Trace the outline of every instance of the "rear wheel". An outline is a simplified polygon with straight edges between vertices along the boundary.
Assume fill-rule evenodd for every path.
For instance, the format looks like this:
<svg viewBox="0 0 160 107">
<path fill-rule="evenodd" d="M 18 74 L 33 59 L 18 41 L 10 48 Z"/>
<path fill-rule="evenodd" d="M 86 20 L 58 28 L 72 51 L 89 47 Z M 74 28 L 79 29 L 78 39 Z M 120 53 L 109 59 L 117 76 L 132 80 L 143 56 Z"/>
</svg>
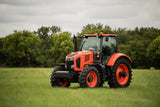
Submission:
<svg viewBox="0 0 160 107">
<path fill-rule="evenodd" d="M 128 87 L 130 85 L 132 77 L 132 74 L 131 67 L 128 60 L 124 58 L 121 58 L 117 60 L 113 67 L 111 71 L 111 77 L 109 79 L 108 83 L 111 88 L 122 87 Z"/>
<path fill-rule="evenodd" d="M 57 66 L 53 71 L 50 78 L 50 82 L 52 87 L 58 86 L 63 87 L 69 87 L 70 86 L 70 82 L 67 80 L 62 79 L 58 78 L 56 78 L 55 72 L 59 70 L 63 70 L 66 69 L 62 66 Z"/>
<path fill-rule="evenodd" d="M 100 82 L 100 76 L 98 71 L 95 67 L 91 66 L 93 67 L 90 66 L 89 67 L 85 67 L 81 72 L 79 76 L 79 82 L 80 86 L 84 88 L 84 87 L 95 88 L 93 87 L 98 87 Z"/>
</svg>

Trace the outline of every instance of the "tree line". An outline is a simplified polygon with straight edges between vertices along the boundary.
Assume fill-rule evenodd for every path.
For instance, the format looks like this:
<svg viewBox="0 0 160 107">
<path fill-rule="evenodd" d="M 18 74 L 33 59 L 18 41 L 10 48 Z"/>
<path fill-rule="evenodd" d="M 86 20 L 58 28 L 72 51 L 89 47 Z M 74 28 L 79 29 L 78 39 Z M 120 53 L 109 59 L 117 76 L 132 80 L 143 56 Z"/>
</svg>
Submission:
<svg viewBox="0 0 160 107">
<path fill-rule="evenodd" d="M 36 31 L 32 32 L 24 30 L 22 31 L 16 31 L 16 30 L 11 34 L 10 34 L 3 38 L 0 38 L 0 65 L 2 66 L 21 67 L 52 67 L 56 65 L 57 63 L 64 62 L 65 60 L 65 56 L 73 51 L 74 47 L 71 33 L 67 32 L 62 32 L 61 28 L 57 26 L 46 27 L 42 26 Z M 151 67 L 160 68 L 160 29 L 155 28 L 151 27 L 139 27 L 141 28 L 136 27 L 136 28 L 132 30 L 124 28 L 122 28 L 112 29 L 110 26 L 101 24 L 102 23 L 98 23 L 96 24 L 88 24 L 84 26 L 83 27 L 81 31 L 77 33 L 77 36 L 80 36 L 84 34 L 90 34 L 103 32 L 105 34 L 107 33 L 112 34 L 116 34 L 121 39 L 118 39 L 118 47 L 121 53 L 123 53 L 129 56 L 133 61 L 132 67 L 135 68 L 149 68 Z"/>
<path fill-rule="evenodd" d="M 68 32 L 61 32 L 61 28 L 56 26 L 49 27 L 45 27 L 43 26 L 36 31 L 32 32 L 24 30 L 22 31 L 14 31 L 14 33 L 12 34 L 10 34 L 5 37 L 0 39 L 0 62 L 1 66 L 21 67 L 52 67 L 56 65 L 57 63 L 65 61 L 64 60 L 66 55 L 73 51 L 73 44 L 71 36 L 72 35 Z"/>
</svg>

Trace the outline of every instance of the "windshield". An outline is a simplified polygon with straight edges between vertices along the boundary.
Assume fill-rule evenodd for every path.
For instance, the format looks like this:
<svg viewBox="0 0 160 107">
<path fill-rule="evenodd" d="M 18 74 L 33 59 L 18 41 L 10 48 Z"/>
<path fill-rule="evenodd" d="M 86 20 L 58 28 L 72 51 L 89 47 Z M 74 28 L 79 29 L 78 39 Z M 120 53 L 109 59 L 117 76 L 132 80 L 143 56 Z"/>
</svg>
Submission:
<svg viewBox="0 0 160 107">
<path fill-rule="evenodd" d="M 91 51 L 95 52 L 99 52 L 100 50 L 100 39 L 97 37 L 87 37 L 89 38 L 84 38 L 81 45 L 81 51 L 93 50 Z"/>
</svg>

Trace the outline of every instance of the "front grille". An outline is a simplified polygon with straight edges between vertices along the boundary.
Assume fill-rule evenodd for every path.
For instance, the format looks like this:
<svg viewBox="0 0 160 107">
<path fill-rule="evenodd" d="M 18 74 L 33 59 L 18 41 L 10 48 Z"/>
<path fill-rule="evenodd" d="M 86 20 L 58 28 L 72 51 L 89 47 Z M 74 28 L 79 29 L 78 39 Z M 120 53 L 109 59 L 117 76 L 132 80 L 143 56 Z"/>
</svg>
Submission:
<svg viewBox="0 0 160 107">
<path fill-rule="evenodd" d="M 71 65 L 74 65 L 74 62 L 72 61 L 66 61 L 67 69 L 68 70 L 72 71 L 71 70 Z"/>
<path fill-rule="evenodd" d="M 80 59 L 79 57 L 76 61 L 77 68 L 80 68 Z"/>
</svg>

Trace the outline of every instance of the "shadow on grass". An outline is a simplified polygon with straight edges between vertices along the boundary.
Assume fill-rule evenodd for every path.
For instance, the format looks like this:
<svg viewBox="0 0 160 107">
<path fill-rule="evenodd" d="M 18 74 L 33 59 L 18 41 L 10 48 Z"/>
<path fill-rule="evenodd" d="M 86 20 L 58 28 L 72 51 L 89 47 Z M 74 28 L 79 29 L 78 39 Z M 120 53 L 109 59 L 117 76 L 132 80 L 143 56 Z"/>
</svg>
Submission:
<svg viewBox="0 0 160 107">
<path fill-rule="evenodd" d="M 105 89 L 109 90 L 107 89 L 112 90 L 116 90 L 127 89 L 131 87 L 123 87 L 115 88 L 111 88 L 108 86 L 98 87 L 92 88 L 88 88 L 90 87 L 83 88 L 79 86 L 74 86 L 76 87 L 70 86 L 72 87 L 68 87 L 68 89 Z M 65 88 L 64 86 L 63 88 Z"/>
<path fill-rule="evenodd" d="M 73 83 L 73 85 L 72 83 L 70 87 L 52 87 L 55 88 L 60 88 L 73 89 L 77 90 L 78 89 L 113 89 L 111 90 L 115 89 L 113 90 L 123 89 L 130 88 L 128 87 L 115 88 L 111 88 L 106 84 L 105 84 L 101 87 L 89 88 L 90 87 L 83 88 L 78 85 L 80 84 Z"/>
<path fill-rule="evenodd" d="M 88 87 L 84 88 L 83 88 L 79 86 L 74 87 L 72 86 L 73 87 L 68 87 L 68 89 L 112 89 L 109 87 L 105 86 L 101 87 L 89 88 Z"/>
</svg>

